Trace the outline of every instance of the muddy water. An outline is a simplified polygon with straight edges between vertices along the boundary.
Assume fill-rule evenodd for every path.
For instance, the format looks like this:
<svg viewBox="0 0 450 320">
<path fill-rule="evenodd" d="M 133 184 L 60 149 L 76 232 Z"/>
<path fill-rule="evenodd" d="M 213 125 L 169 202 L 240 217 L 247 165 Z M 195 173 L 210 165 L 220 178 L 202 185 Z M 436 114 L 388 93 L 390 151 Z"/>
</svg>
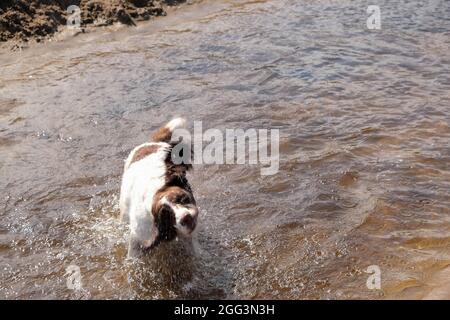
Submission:
<svg viewBox="0 0 450 320">
<path fill-rule="evenodd" d="M 372 31 L 366 29 L 367 3 L 352 1 L 229 1 L 206 1 L 170 13 L 168 17 L 116 32 L 100 31 L 16 53 L 3 52 L 0 57 L 1 74 L 0 91 L 0 298 L 280 298 L 309 299 L 450 297 L 449 267 L 450 263 L 450 51 L 450 2 L 438 1 L 427 9 L 418 2 L 377 1 L 382 11 L 382 30 Z M 118 222 L 118 193 L 123 160 L 132 147 L 146 140 L 151 130 L 176 115 L 203 122 L 204 128 L 276 128 L 280 130 L 280 170 L 276 175 L 261 177 L 258 165 L 197 165 L 190 177 L 202 213 L 196 238 L 195 265 L 188 280 L 162 281 L 155 272 L 139 272 L 141 266 L 126 259 L 127 227 Z M 368 290 L 366 267 L 377 264 L 381 271 L 381 290 Z M 82 290 L 68 289 L 66 268 L 71 265 L 80 266 Z"/>
</svg>

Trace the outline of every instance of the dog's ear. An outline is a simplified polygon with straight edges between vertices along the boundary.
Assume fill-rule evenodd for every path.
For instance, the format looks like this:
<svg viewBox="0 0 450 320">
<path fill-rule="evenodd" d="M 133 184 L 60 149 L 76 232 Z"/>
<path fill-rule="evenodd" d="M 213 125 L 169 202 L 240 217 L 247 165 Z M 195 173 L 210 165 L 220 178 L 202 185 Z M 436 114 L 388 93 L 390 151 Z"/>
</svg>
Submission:
<svg viewBox="0 0 450 320">
<path fill-rule="evenodd" d="M 153 212 L 153 223 L 151 231 L 151 238 L 141 243 L 142 249 L 146 250 L 150 250 L 157 246 L 160 242 L 173 240 L 176 236 L 175 222 L 175 214 L 172 209 L 167 203 L 161 203 L 154 207 Z"/>
<path fill-rule="evenodd" d="M 162 203 L 159 207 L 158 213 L 154 216 L 155 225 L 158 230 L 158 238 L 162 241 L 168 241 L 173 240 L 176 236 L 176 231 L 175 226 L 176 222 L 175 218 L 175 214 L 172 208 L 166 203 Z"/>
</svg>

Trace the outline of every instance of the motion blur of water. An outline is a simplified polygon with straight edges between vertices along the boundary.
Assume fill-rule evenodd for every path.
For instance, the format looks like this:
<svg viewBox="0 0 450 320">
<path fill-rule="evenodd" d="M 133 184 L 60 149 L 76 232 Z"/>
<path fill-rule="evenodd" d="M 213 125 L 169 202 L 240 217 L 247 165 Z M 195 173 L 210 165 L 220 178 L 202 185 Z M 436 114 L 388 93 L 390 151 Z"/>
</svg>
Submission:
<svg viewBox="0 0 450 320">
<path fill-rule="evenodd" d="M 203 2 L 174 11 L 169 16 L 117 32 L 100 31 L 15 53 L 3 52 L 0 56 L 1 79 L 0 86 L 0 298 L 121 298 L 276 298 L 309 299 L 450 297 L 449 267 L 450 263 L 450 2 L 433 0 L 428 7 L 421 1 L 376 1 L 381 10 L 382 30 L 367 30 L 367 1 L 267 1 L 223 0 Z M 185 279 L 162 279 L 160 270 L 126 260 L 127 227 L 118 221 L 118 193 L 123 160 L 131 148 L 147 139 L 152 130 L 176 115 L 203 122 L 204 128 L 275 128 L 280 130 L 280 172 L 271 176 L 261 176 L 258 165 L 198 165 L 190 177 L 201 211 L 191 275 Z M 382 290 L 368 290 L 366 267 L 376 265 L 381 269 Z M 71 265 L 80 266 L 82 291 L 67 288 L 66 268 Z M 167 257 L 159 262 L 162 267 L 172 263 Z"/>
</svg>

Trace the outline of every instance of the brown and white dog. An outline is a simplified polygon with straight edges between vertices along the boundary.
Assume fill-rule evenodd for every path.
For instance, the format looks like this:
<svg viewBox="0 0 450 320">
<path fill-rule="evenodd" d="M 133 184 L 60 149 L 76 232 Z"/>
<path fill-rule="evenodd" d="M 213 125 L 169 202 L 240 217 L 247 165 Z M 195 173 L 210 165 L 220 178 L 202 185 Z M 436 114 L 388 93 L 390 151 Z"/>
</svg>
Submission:
<svg viewBox="0 0 450 320">
<path fill-rule="evenodd" d="M 172 134 L 175 129 L 185 125 L 185 120 L 177 117 L 155 132 L 152 136 L 150 142 L 142 144 L 133 149 L 126 160 L 120 194 L 120 208 L 122 220 L 130 222 L 130 242 L 128 254 L 132 256 L 150 250 L 162 242 L 170 241 L 179 237 L 188 238 L 194 230 L 197 224 L 198 210 L 191 188 L 186 177 L 186 172 L 191 168 L 191 164 L 179 164 L 175 165 L 172 161 L 171 152 L 176 143 L 171 142 Z"/>
</svg>

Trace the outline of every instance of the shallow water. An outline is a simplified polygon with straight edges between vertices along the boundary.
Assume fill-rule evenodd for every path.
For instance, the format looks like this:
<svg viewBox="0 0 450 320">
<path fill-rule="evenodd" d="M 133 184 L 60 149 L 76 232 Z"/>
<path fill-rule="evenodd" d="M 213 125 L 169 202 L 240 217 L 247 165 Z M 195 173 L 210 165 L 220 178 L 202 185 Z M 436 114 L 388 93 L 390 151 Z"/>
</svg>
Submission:
<svg viewBox="0 0 450 320">
<path fill-rule="evenodd" d="M 270 298 L 309 299 L 450 297 L 449 267 L 450 263 L 450 19 L 450 2 L 439 0 L 424 8 L 421 1 L 378 1 L 382 14 L 382 30 L 366 30 L 368 1 L 206 1 L 171 12 L 169 16 L 116 32 L 99 31 L 16 53 L 1 52 L 0 113 L 0 298 L 123 298 Z M 127 227 L 118 222 L 118 193 L 123 160 L 131 148 L 147 139 L 151 131 L 175 115 L 202 121 L 204 128 L 278 128 L 280 132 L 280 170 L 276 175 L 261 177 L 258 165 L 197 165 L 190 177 L 201 212 L 195 247 L 195 259 L 190 280 L 166 281 L 126 259 Z M 82 291 L 68 290 L 66 269 L 70 264 L 81 267 Z M 366 268 L 372 264 L 381 267 L 382 290 L 368 290 Z"/>
</svg>

